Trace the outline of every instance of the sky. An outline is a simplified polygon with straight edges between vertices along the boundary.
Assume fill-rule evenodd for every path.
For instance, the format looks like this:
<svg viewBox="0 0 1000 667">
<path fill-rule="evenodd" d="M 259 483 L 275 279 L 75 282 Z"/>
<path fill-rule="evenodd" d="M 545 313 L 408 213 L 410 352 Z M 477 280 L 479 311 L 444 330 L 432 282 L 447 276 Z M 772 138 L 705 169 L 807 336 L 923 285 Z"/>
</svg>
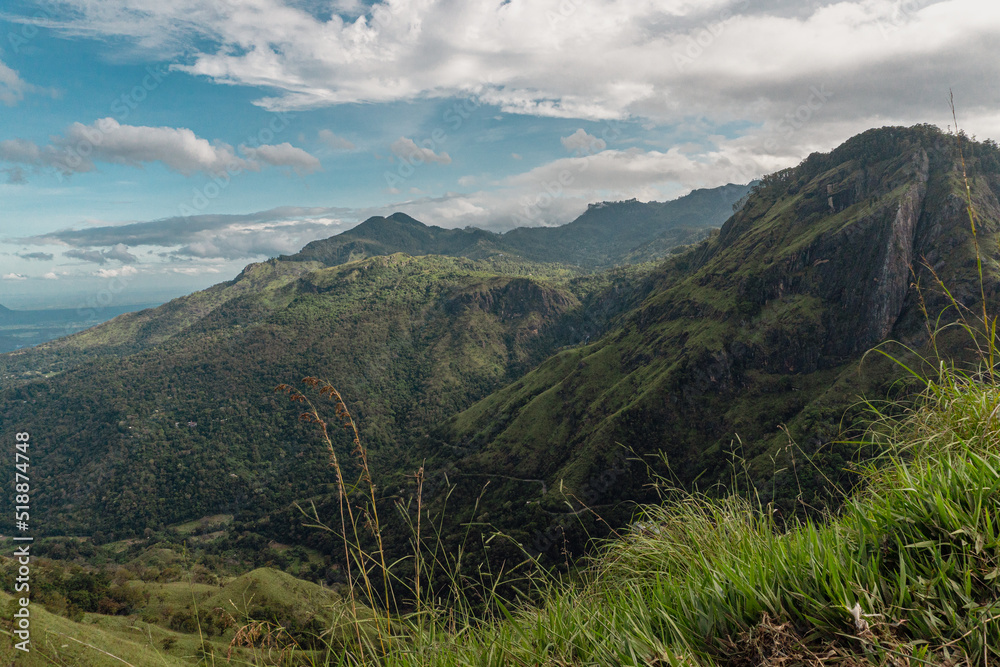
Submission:
<svg viewBox="0 0 1000 667">
<path fill-rule="evenodd" d="M 787 0 L 6 0 L 0 6 L 0 304 L 13 308 L 80 307 L 159 302 L 232 278 L 248 263 L 295 252 L 309 241 L 334 235 L 369 217 L 401 211 L 440 227 L 476 226 L 501 232 L 516 226 L 566 224 L 593 202 L 618 199 L 668 200 L 698 188 L 745 182 L 796 163 L 871 127 L 931 123 L 946 129 L 953 124 L 948 99 L 953 91 L 961 129 L 980 138 L 1000 138 L 1000 4 L 993 0 L 867 0 L 838 2 Z"/>
</svg>

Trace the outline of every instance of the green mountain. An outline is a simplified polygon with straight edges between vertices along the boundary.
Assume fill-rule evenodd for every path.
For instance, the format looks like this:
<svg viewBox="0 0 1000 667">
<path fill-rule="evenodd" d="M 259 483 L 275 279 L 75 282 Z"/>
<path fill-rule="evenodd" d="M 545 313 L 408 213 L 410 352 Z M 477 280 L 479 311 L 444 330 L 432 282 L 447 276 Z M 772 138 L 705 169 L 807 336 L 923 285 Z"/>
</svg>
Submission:
<svg viewBox="0 0 1000 667">
<path fill-rule="evenodd" d="M 929 264 L 963 305 L 975 309 L 980 292 L 954 140 L 929 127 L 875 129 L 761 181 L 717 235 L 661 264 L 583 275 L 567 264 L 599 266 L 656 252 L 668 218 L 687 230 L 700 202 L 719 197 L 710 191 L 692 194 L 683 206 L 622 203 L 594 207 L 566 228 L 501 234 L 427 227 L 403 215 L 371 219 L 351 232 L 311 244 L 299 254 L 249 266 L 233 281 L 29 350 L 0 356 L 0 439 L 31 431 L 35 518 L 44 531 L 123 539 L 166 524 L 222 513 L 234 514 L 233 534 L 250 531 L 328 547 L 289 505 L 308 498 L 332 512 L 332 478 L 322 444 L 275 385 L 312 375 L 330 379 L 349 400 L 386 503 L 413 494 L 412 471 L 426 459 L 428 505 L 439 503 L 453 483 L 449 531 L 468 519 L 500 528 L 535 551 L 559 550 L 558 541 L 581 525 L 597 533 L 629 518 L 635 501 L 649 499 L 649 468 L 685 484 L 729 483 L 735 456 L 746 460 L 745 478 L 784 513 L 830 501 L 827 478 L 844 479 L 843 469 L 858 452 L 836 442 L 842 418 L 862 390 L 880 393 L 901 374 L 890 362 L 861 358 L 872 346 L 892 337 L 923 351 L 928 339 L 921 306 L 935 316 L 946 304 L 933 288 Z M 1000 152 L 993 143 L 966 143 L 974 199 L 982 217 L 978 228 L 987 300 L 995 304 Z M 497 540 L 490 547 L 498 558 L 516 558 L 517 548 Z M 963 347 L 944 338 L 941 352 L 960 357 Z M 391 547 L 406 547 L 403 528 L 397 526 Z M 614 222 L 627 219 L 631 235 L 626 240 Z M 336 440 L 348 462 L 352 443 Z M 922 301 L 912 283 L 925 286 Z"/>
<path fill-rule="evenodd" d="M 350 399 L 377 470 L 398 470 L 407 459 L 407 443 L 538 364 L 560 346 L 599 335 L 615 307 L 596 301 L 593 295 L 628 280 L 627 271 L 587 278 L 530 263 L 504 264 L 501 272 L 488 260 L 394 254 L 322 269 L 316 262 L 271 261 L 250 266 L 233 281 L 150 310 L 129 314 L 73 337 L 3 356 L 1 437 L 11 437 L 14 430 L 32 433 L 33 516 L 49 533 L 98 533 L 110 538 L 140 534 L 147 528 L 223 512 L 255 518 L 326 489 L 331 482 L 325 452 L 286 397 L 274 395 L 274 387 L 311 374 L 333 379 Z"/>
<path fill-rule="evenodd" d="M 846 469 L 861 453 L 841 442 L 842 429 L 864 421 L 858 394 L 879 398 L 903 372 L 896 364 L 866 351 L 891 338 L 932 359 L 926 315 L 946 322 L 956 318 L 937 281 L 942 281 L 971 319 L 982 312 L 976 257 L 956 141 L 932 127 L 872 129 L 827 154 L 813 154 L 799 166 L 766 177 L 717 235 L 693 251 L 669 261 L 648 278 L 653 287 L 602 339 L 557 353 L 528 374 L 455 416 L 428 446 L 427 454 L 439 453 L 432 466 L 460 484 L 450 506 L 471 508 L 487 479 L 491 484 L 475 515 L 467 510 L 459 519 L 492 524 L 525 546 L 554 554 L 582 539 L 582 525 L 595 535 L 630 518 L 635 502 L 657 499 L 649 490 L 650 470 L 675 482 L 708 490 L 716 483 L 750 485 L 785 516 L 803 507 L 821 508 L 837 502 L 831 482 L 852 486 Z M 978 246 L 983 256 L 983 290 L 992 313 L 999 301 L 1000 153 L 995 143 L 964 143 L 977 222 Z M 938 354 L 950 361 L 969 357 L 968 338 L 955 332 L 937 338 Z M 918 369 L 923 366 L 898 344 L 885 348 Z"/>
<path fill-rule="evenodd" d="M 387 217 L 373 217 L 353 228 L 331 238 L 312 242 L 295 255 L 280 258 L 291 261 L 316 261 L 331 266 L 371 256 L 401 252 L 415 256 L 432 254 L 476 258 L 510 254 L 535 262 L 564 264 L 594 269 L 663 258 L 671 249 L 701 240 L 711 229 L 719 227 L 732 213 L 733 205 L 746 195 L 750 186 L 729 184 L 718 188 L 697 190 L 673 201 L 643 203 L 635 200 L 592 204 L 585 213 L 571 223 L 557 227 L 519 227 L 501 235 L 476 228 L 448 229 L 426 225 L 400 212 Z"/>
</svg>

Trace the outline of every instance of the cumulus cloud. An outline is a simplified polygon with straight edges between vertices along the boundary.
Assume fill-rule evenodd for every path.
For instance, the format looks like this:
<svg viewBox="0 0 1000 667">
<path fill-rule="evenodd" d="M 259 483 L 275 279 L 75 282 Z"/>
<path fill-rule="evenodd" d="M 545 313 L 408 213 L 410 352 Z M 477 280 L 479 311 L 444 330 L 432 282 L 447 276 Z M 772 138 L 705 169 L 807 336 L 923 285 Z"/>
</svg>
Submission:
<svg viewBox="0 0 1000 667">
<path fill-rule="evenodd" d="M 334 133 L 327 129 L 321 129 L 318 134 L 320 141 L 332 150 L 345 151 L 356 150 L 355 144 L 349 140 Z"/>
<path fill-rule="evenodd" d="M 2 276 L 2 280 L 13 280 L 17 281 L 26 280 L 26 276 L 16 273 L 9 273 Z"/>
<path fill-rule="evenodd" d="M 73 16 L 51 26 L 69 33 L 123 36 L 162 55 L 194 54 L 182 70 L 224 83 L 248 85 L 279 91 L 257 103 L 272 110 L 473 95 L 508 112 L 570 118 L 604 119 L 638 116 L 669 122 L 705 115 L 718 119 L 768 120 L 810 85 L 826 82 L 839 87 L 841 110 L 865 117 L 937 111 L 950 84 L 964 99 L 967 111 L 987 112 L 997 104 L 993 87 L 980 85 L 1000 73 L 1000 61 L 993 57 L 1000 26 L 1000 5 L 979 0 L 822 0 L 807 4 L 782 0 L 586 0 L 542 0 L 507 2 L 492 0 L 425 0 L 421 2 L 344 2 L 354 10 L 345 14 L 319 14 L 292 0 L 256 0 L 252 3 L 206 3 L 196 0 L 156 3 L 145 0 L 64 0 Z"/>
<path fill-rule="evenodd" d="M 43 274 L 42 278 L 46 280 L 57 280 L 61 277 L 54 272 L 48 272 L 44 274 Z"/>
<path fill-rule="evenodd" d="M 580 155 L 585 155 L 598 152 L 603 150 L 607 147 L 607 143 L 602 139 L 591 135 L 581 128 L 569 136 L 560 138 L 561 143 L 567 151 Z"/>
<path fill-rule="evenodd" d="M 169 169 L 187 176 L 200 172 L 209 174 L 236 173 L 246 170 L 259 172 L 262 164 L 290 167 L 302 175 L 322 169 L 319 160 L 305 151 L 288 143 L 251 147 L 241 146 L 242 156 L 238 155 L 232 146 L 220 141 L 210 142 L 186 128 L 134 126 L 121 124 L 113 118 L 107 117 L 88 125 L 76 122 L 61 135 L 52 137 L 50 143 L 41 146 L 25 139 L 16 138 L 0 142 L 0 160 L 41 170 L 48 169 L 64 175 L 94 171 L 97 161 L 139 167 L 158 161 Z M 22 180 L 23 171 L 16 168 Z"/>
<path fill-rule="evenodd" d="M 276 145 L 262 145 L 254 147 L 241 146 L 241 150 L 250 158 L 274 166 L 285 166 L 290 167 L 297 173 L 301 175 L 312 173 L 323 170 L 319 160 L 304 150 L 293 146 L 287 142 Z"/>
<path fill-rule="evenodd" d="M 2 62 L 0 62 L 0 104 L 8 106 L 14 106 L 23 99 L 25 94 L 35 89 L 35 87 L 21 79 L 18 73 Z"/>
<path fill-rule="evenodd" d="M 777 170 L 783 163 L 781 159 L 762 160 L 731 145 L 725 149 L 691 156 L 676 148 L 665 151 L 647 151 L 637 148 L 622 150 L 607 150 L 585 157 L 562 158 L 507 178 L 504 182 L 505 186 L 528 190 L 584 193 L 598 191 L 626 191 L 671 184 L 690 188 L 725 182 L 748 182 L 766 173 Z"/>
<path fill-rule="evenodd" d="M 222 142 L 212 142 L 196 136 L 194 132 L 186 128 L 131 126 L 121 124 L 113 118 L 107 117 L 88 125 L 77 122 L 70 126 L 63 135 L 52 137 L 49 144 L 41 146 L 25 139 L 13 139 L 0 142 L 0 160 L 33 167 L 53 169 L 64 175 L 93 171 L 97 161 L 140 167 L 147 163 L 160 162 L 173 171 L 188 175 L 198 172 L 215 173 L 239 170 L 259 170 L 259 165 L 236 155 L 232 147 Z"/>
<path fill-rule="evenodd" d="M 447 165 L 451 163 L 451 157 L 445 152 L 437 153 L 431 148 L 417 145 L 414 140 L 404 137 L 399 137 L 390 147 L 393 154 L 413 165 L 436 163 Z"/>
</svg>

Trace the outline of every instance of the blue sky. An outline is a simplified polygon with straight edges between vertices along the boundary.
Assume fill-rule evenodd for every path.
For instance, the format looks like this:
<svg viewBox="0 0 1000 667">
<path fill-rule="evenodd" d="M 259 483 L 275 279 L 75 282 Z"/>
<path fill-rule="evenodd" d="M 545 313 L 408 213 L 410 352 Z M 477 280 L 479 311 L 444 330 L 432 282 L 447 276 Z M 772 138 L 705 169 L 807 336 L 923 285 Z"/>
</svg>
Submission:
<svg viewBox="0 0 1000 667">
<path fill-rule="evenodd" d="M 989 0 L 874 0 L 802 3 L 780 0 L 387 0 L 383 2 L 284 0 L 17 0 L 3 3 L 0 18 L 0 304 L 23 308 L 159 301 L 232 278 L 246 263 L 285 253 L 348 228 L 371 215 L 402 210 L 428 223 L 449 227 L 472 225 L 503 231 L 519 224 L 548 225 L 568 223 L 593 200 L 630 198 L 669 200 L 694 188 L 739 182 L 794 164 L 814 150 L 828 150 L 858 131 L 885 124 L 949 123 L 948 90 L 954 89 L 965 129 L 982 137 L 1000 136 L 997 74 L 1000 9 Z"/>
</svg>

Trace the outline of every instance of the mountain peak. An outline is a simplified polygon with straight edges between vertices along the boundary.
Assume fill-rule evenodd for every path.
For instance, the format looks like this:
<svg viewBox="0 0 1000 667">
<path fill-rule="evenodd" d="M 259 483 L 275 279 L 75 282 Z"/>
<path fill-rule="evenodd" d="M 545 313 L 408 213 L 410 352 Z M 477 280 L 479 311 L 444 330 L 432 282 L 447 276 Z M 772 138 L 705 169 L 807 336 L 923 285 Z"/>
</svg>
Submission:
<svg viewBox="0 0 1000 667">
<path fill-rule="evenodd" d="M 420 227 L 426 227 L 429 226 L 404 213 L 400 212 L 396 212 L 385 218 L 388 220 L 392 220 L 397 222 Z"/>
</svg>

